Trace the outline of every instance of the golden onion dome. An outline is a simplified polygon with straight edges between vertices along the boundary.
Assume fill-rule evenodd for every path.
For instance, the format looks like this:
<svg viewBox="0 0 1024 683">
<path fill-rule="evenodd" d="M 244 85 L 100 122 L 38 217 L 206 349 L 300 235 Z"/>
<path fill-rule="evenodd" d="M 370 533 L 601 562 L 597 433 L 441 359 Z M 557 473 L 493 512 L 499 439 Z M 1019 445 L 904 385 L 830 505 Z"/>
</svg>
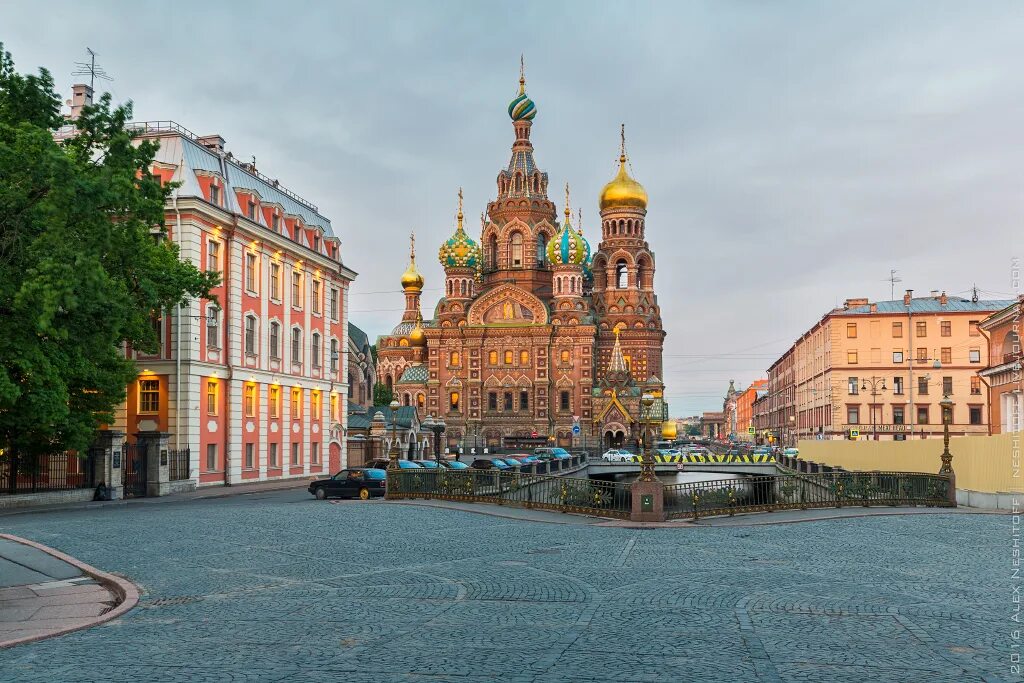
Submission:
<svg viewBox="0 0 1024 683">
<path fill-rule="evenodd" d="M 418 320 L 415 326 L 408 335 L 408 340 L 411 346 L 418 347 L 426 346 L 426 339 L 424 330 L 421 321 Z"/>
<path fill-rule="evenodd" d="M 664 440 L 674 440 L 677 436 L 677 423 L 673 420 L 671 420 L 662 422 L 661 431 L 661 435 Z"/>
<path fill-rule="evenodd" d="M 403 290 L 412 291 L 421 291 L 424 284 L 424 279 L 417 269 L 415 261 L 415 235 L 411 233 L 410 262 L 408 267 L 401 277 L 401 285 Z"/>
<path fill-rule="evenodd" d="M 642 185 L 631 177 L 626 170 L 627 157 L 625 152 L 624 129 L 623 125 L 621 136 L 620 166 L 616 177 L 605 185 L 600 195 L 599 206 L 602 211 L 609 208 L 620 208 L 624 207 L 646 209 L 648 202 L 648 195 Z"/>
</svg>

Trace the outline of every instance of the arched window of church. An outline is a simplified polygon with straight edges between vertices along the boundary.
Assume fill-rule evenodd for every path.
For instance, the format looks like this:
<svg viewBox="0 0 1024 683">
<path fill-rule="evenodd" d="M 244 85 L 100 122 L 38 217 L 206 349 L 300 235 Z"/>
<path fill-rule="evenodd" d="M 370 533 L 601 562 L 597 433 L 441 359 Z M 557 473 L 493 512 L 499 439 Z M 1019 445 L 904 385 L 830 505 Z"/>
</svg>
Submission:
<svg viewBox="0 0 1024 683">
<path fill-rule="evenodd" d="M 385 383 L 387 388 L 389 392 L 391 392 L 393 388 L 393 381 L 392 377 L 389 373 L 385 378 Z"/>
<path fill-rule="evenodd" d="M 616 274 L 617 288 L 622 289 L 626 289 L 629 287 L 628 282 L 628 272 L 626 262 L 624 259 L 620 259 L 616 265 Z"/>
<path fill-rule="evenodd" d="M 495 367 L 498 363 L 498 352 L 494 350 L 489 352 L 489 364 Z"/>
<path fill-rule="evenodd" d="M 557 282 L 557 293 L 560 294 L 562 293 L 562 279 L 558 277 Z"/>
<path fill-rule="evenodd" d="M 410 406 L 410 395 L 406 392 L 403 397 L 403 405 L 406 406 Z"/>
<path fill-rule="evenodd" d="M 497 237 L 492 234 L 488 240 L 489 264 L 492 269 L 497 269 L 497 264 L 498 250 Z"/>
<path fill-rule="evenodd" d="M 519 232 L 514 232 L 511 236 L 510 245 L 511 243 L 511 263 L 512 267 L 521 267 L 523 264 L 523 235 Z"/>
<path fill-rule="evenodd" d="M 504 353 L 504 361 L 505 365 L 512 365 L 514 356 L 512 350 L 506 350 Z"/>
<path fill-rule="evenodd" d="M 453 351 L 450 355 L 450 361 L 449 366 L 458 366 L 460 363 L 460 355 L 458 351 Z"/>
<path fill-rule="evenodd" d="M 417 405 L 420 409 L 425 407 L 425 396 L 421 393 L 417 395 Z"/>
<path fill-rule="evenodd" d="M 352 399 L 354 397 L 355 385 L 355 378 L 349 373 L 348 380 L 348 387 L 347 394 L 349 399 Z"/>
<path fill-rule="evenodd" d="M 461 293 L 463 297 L 467 296 L 467 284 L 465 280 L 463 280 L 460 287 Z"/>
<path fill-rule="evenodd" d="M 458 412 L 460 405 L 460 396 L 457 391 L 453 391 L 450 395 L 450 412 Z"/>
<path fill-rule="evenodd" d="M 520 365 L 525 367 L 529 366 L 530 360 L 529 352 L 525 350 L 520 350 Z"/>
<path fill-rule="evenodd" d="M 542 232 L 538 234 L 537 241 L 537 265 L 542 266 L 546 265 L 546 253 L 548 241 L 548 236 Z"/>
</svg>

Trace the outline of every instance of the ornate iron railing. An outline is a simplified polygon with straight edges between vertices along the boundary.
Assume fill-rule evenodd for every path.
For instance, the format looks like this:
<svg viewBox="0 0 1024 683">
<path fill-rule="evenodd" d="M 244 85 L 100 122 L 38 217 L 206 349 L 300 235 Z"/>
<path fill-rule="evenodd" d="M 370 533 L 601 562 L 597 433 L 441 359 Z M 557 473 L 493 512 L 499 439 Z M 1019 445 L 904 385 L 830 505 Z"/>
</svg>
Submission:
<svg viewBox="0 0 1024 683">
<path fill-rule="evenodd" d="M 548 476 L 523 473 L 508 473 L 486 470 L 457 471 L 445 470 L 389 470 L 387 477 L 387 499 L 423 499 L 432 498 L 455 501 L 480 502 L 596 515 L 604 517 L 629 517 L 631 506 L 629 483 L 595 481 L 583 478 Z"/>
<path fill-rule="evenodd" d="M 190 462 L 190 448 L 168 451 L 169 481 L 177 481 L 186 480 L 191 478 Z"/>
<path fill-rule="evenodd" d="M 14 494 L 92 488 L 96 484 L 94 476 L 95 460 L 95 453 L 91 450 L 84 454 L 65 452 L 33 456 L 29 455 L 19 457 L 9 453 L 0 453 L 0 494 Z"/>
<path fill-rule="evenodd" d="M 667 518 L 712 516 L 764 511 L 854 506 L 914 506 L 918 505 L 942 507 L 952 506 L 949 497 L 950 480 L 946 476 L 920 473 L 890 472 L 832 472 L 811 474 L 783 474 L 686 483 L 666 486 L 664 502 Z"/>
</svg>

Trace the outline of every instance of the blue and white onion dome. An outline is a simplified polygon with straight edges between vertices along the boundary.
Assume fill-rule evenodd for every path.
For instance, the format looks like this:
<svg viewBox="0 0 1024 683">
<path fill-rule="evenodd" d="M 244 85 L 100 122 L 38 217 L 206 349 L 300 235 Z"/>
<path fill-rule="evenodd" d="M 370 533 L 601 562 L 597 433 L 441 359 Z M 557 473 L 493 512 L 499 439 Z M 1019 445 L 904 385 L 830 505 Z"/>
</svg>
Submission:
<svg viewBox="0 0 1024 683">
<path fill-rule="evenodd" d="M 535 118 L 537 111 L 535 103 L 526 95 L 525 88 L 525 79 L 521 66 L 521 75 L 519 83 L 519 91 L 517 95 L 510 103 L 508 107 L 508 113 L 513 121 L 520 121 L 522 120 L 531 121 Z"/>
<path fill-rule="evenodd" d="M 452 237 L 442 244 L 439 251 L 439 262 L 444 268 L 455 267 L 470 268 L 477 269 L 482 260 L 480 247 L 465 231 L 463 226 L 462 191 L 460 187 L 459 194 L 459 207 L 457 215 L 457 228 Z"/>
</svg>

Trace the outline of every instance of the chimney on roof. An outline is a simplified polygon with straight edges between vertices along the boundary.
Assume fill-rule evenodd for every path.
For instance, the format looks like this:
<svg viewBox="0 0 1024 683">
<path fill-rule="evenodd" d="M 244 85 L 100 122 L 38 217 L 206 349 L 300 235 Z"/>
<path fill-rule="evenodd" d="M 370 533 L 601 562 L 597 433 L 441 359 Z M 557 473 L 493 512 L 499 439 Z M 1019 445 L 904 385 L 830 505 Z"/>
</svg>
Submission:
<svg viewBox="0 0 1024 683">
<path fill-rule="evenodd" d="M 905 292 L 903 299 L 904 306 L 910 306 L 912 299 L 913 290 L 908 288 Z"/>
<path fill-rule="evenodd" d="M 219 153 L 224 153 L 225 147 L 225 139 L 218 134 L 214 134 L 198 138 L 199 144 L 212 151 Z"/>
<path fill-rule="evenodd" d="M 948 297 L 945 291 L 942 291 L 942 292 L 939 299 L 940 303 L 940 304 L 944 306 L 948 304 Z"/>
<path fill-rule="evenodd" d="M 939 290 L 931 290 L 930 294 L 931 298 L 938 299 L 940 294 Z"/>
<path fill-rule="evenodd" d="M 870 312 L 873 313 L 877 313 L 878 307 L 877 309 L 877 304 L 873 303 L 870 306 Z"/>
<path fill-rule="evenodd" d="M 93 98 L 94 92 L 92 87 L 86 84 L 76 84 L 72 86 L 72 97 L 65 102 L 70 108 L 70 113 L 67 118 L 73 121 L 80 117 L 83 106 L 93 105 Z"/>
<path fill-rule="evenodd" d="M 852 307 L 864 306 L 869 304 L 869 298 L 850 298 L 845 300 L 844 305 L 844 310 L 848 310 Z"/>
</svg>

